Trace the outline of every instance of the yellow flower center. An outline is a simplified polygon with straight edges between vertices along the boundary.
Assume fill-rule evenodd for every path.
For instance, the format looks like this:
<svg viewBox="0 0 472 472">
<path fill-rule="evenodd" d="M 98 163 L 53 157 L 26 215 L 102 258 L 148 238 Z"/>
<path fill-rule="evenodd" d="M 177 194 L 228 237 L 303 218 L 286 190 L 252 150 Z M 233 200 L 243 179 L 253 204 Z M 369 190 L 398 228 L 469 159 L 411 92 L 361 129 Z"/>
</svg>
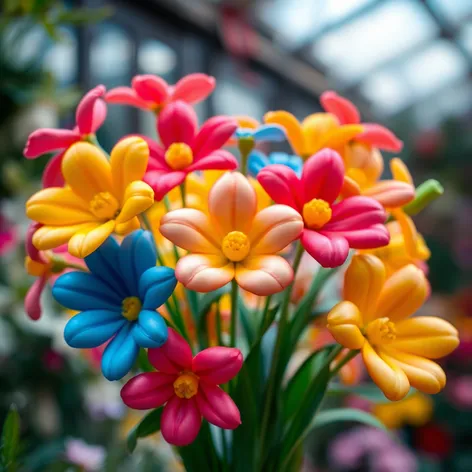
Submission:
<svg viewBox="0 0 472 472">
<path fill-rule="evenodd" d="M 302 213 L 306 225 L 311 229 L 318 229 L 322 228 L 325 224 L 329 222 L 332 216 L 332 211 L 329 203 L 324 200 L 315 198 L 309 202 L 304 205 Z"/>
<path fill-rule="evenodd" d="M 29 256 L 26 256 L 25 261 L 25 266 L 26 272 L 30 275 L 34 276 L 39 277 L 43 276 L 47 271 L 51 269 L 51 263 L 44 264 L 40 262 L 32 260 Z"/>
<path fill-rule="evenodd" d="M 173 143 L 168 149 L 165 154 L 165 160 L 168 165 L 174 170 L 179 170 L 183 169 L 192 164 L 193 160 L 193 152 L 191 148 L 187 144 L 183 143 Z"/>
<path fill-rule="evenodd" d="M 230 261 L 237 262 L 241 261 L 246 258 L 249 253 L 250 249 L 250 242 L 248 236 L 242 232 L 238 231 L 232 231 L 225 236 L 222 243 L 222 249 L 223 253 Z"/>
<path fill-rule="evenodd" d="M 119 212 L 119 204 L 117 200 L 111 193 L 107 192 L 100 192 L 93 197 L 89 204 L 89 208 L 93 215 L 100 219 L 110 220 L 115 218 Z"/>
<path fill-rule="evenodd" d="M 135 321 L 138 317 L 141 310 L 141 303 L 140 299 L 134 296 L 132 296 L 124 299 L 122 303 L 122 315 L 130 321 Z"/>
<path fill-rule="evenodd" d="M 175 393 L 178 397 L 182 398 L 189 399 L 196 395 L 198 391 L 199 380 L 197 376 L 191 372 L 184 372 L 175 380 L 173 384 Z"/>
<path fill-rule="evenodd" d="M 366 336 L 371 344 L 375 345 L 384 344 L 394 341 L 396 338 L 396 332 L 395 325 L 388 317 L 384 317 L 375 320 L 368 324 L 366 330 Z"/>
</svg>

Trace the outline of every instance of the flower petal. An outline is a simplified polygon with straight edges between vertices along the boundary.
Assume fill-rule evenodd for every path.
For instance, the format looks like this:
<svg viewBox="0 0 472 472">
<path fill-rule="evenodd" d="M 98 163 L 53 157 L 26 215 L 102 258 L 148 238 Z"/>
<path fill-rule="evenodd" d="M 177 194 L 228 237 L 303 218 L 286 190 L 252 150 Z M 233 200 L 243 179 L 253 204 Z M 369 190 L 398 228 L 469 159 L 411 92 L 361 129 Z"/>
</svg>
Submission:
<svg viewBox="0 0 472 472">
<path fill-rule="evenodd" d="M 353 303 L 349 301 L 343 301 L 336 305 L 329 313 L 327 319 L 327 327 L 335 340 L 343 346 L 349 349 L 361 349 L 363 346 L 366 339 L 360 330 L 360 328 L 363 323 L 362 315 L 358 307 Z"/>
<path fill-rule="evenodd" d="M 193 442 L 196 438 L 200 429 L 201 423 L 201 416 L 195 398 L 188 399 L 182 399 L 177 396 L 173 396 L 168 402 L 164 409 L 161 420 L 161 431 L 164 438 L 168 443 L 177 446 L 184 446 Z"/>
<path fill-rule="evenodd" d="M 149 269 L 156 266 L 157 254 L 152 234 L 149 231 L 137 230 L 126 237 L 121 243 L 119 255 L 119 268 L 127 286 L 128 295 L 139 296 L 139 287 L 140 279 L 145 272 Z"/>
<path fill-rule="evenodd" d="M 231 173 L 227 172 L 213 186 L 210 191 L 208 198 L 208 208 L 211 221 L 222 237 L 232 231 L 240 231 L 244 233 L 248 233 L 251 227 L 252 221 L 256 213 L 257 200 L 255 191 L 247 179 L 242 174 L 235 172 Z"/>
<path fill-rule="evenodd" d="M 202 381 L 199 385 L 199 390 L 196 399 L 200 412 L 205 419 L 210 423 L 224 429 L 236 429 L 241 423 L 240 413 L 238 408 L 230 396 L 219 387 Z"/>
<path fill-rule="evenodd" d="M 207 383 L 218 385 L 227 383 L 238 374 L 243 364 L 243 356 L 239 349 L 218 346 L 205 349 L 198 353 L 193 359 L 192 370 L 199 378 Z"/>
<path fill-rule="evenodd" d="M 175 375 L 171 375 L 158 372 L 147 372 L 135 376 L 126 383 L 121 390 L 120 394 L 123 401 L 128 407 L 139 410 L 146 410 L 160 407 L 170 399 L 174 394 L 173 382 L 175 381 Z"/>
<path fill-rule="evenodd" d="M 440 358 L 449 354 L 458 346 L 459 342 L 458 332 L 455 327 L 445 320 L 437 317 L 429 316 L 418 316 L 404 320 L 396 324 L 396 331 L 397 335 L 396 340 L 388 345 L 396 350 L 432 359 Z"/>
<path fill-rule="evenodd" d="M 352 196 L 338 203 L 333 204 L 332 209 L 332 216 L 330 221 L 323 227 L 323 231 L 342 231 L 349 230 L 364 229 L 375 224 L 384 223 L 386 219 L 386 213 L 381 204 L 375 200 L 371 198 L 363 196 Z"/>
<path fill-rule="evenodd" d="M 301 126 L 298 120 L 291 113 L 284 111 L 274 111 L 265 114 L 264 118 L 264 122 L 270 124 L 276 124 L 281 125 L 284 129 L 291 146 L 297 155 L 303 156 L 305 153 L 305 147 L 304 138 Z"/>
<path fill-rule="evenodd" d="M 89 222 L 94 222 L 97 218 L 89 212 L 88 205 L 69 188 L 50 187 L 42 190 L 33 195 L 26 203 L 26 213 L 29 218 L 42 224 L 49 225 L 58 225 L 63 226 Z"/>
<path fill-rule="evenodd" d="M 174 188 L 180 185 L 185 180 L 186 176 L 186 172 L 180 171 L 162 171 L 153 170 L 146 172 L 143 180 L 153 189 L 154 193 L 154 197 L 155 201 L 161 201 L 168 192 Z"/>
<path fill-rule="evenodd" d="M 407 167 L 403 161 L 399 158 L 393 158 L 390 162 L 390 167 L 393 178 L 398 181 L 404 182 L 414 187 L 413 179 Z"/>
<path fill-rule="evenodd" d="M 106 104 L 103 100 L 106 90 L 105 85 L 99 85 L 88 92 L 82 99 L 78 105 L 76 112 L 76 122 L 81 135 L 87 135 L 96 132 L 99 127 L 103 124 L 107 114 L 107 109 Z"/>
<path fill-rule="evenodd" d="M 262 256 L 249 256 L 240 263 L 236 265 L 235 279 L 240 287 L 258 296 L 268 296 L 282 291 L 293 281 L 293 270 L 288 262 L 280 256 L 270 255 L 264 255 Z"/>
<path fill-rule="evenodd" d="M 137 320 L 133 325 L 131 333 L 138 346 L 145 348 L 157 348 L 163 345 L 167 341 L 168 335 L 168 329 L 164 320 L 160 314 L 155 311 L 151 311 L 144 308 L 140 313 Z"/>
<path fill-rule="evenodd" d="M 364 129 L 363 125 L 355 124 L 347 124 L 335 128 L 331 131 L 322 136 L 318 144 L 319 148 L 343 149 L 341 148 L 348 144 L 353 140 L 358 138 L 357 137 Z"/>
<path fill-rule="evenodd" d="M 162 346 L 158 348 L 148 350 L 148 358 L 151 364 L 158 370 L 167 374 L 178 374 L 183 371 L 192 371 L 192 352 L 190 347 L 181 335 L 171 328 L 169 328 L 167 342 Z"/>
<path fill-rule="evenodd" d="M 400 400 L 406 396 L 410 388 L 410 384 L 407 377 L 401 368 L 396 364 L 380 356 L 372 347 L 368 342 L 365 342 L 362 351 L 363 359 L 369 374 L 373 380 L 389 400 L 396 401 Z"/>
<path fill-rule="evenodd" d="M 233 134 L 237 128 L 237 123 L 234 118 L 225 116 L 214 116 L 205 122 L 194 139 L 192 146 L 195 161 L 207 156 L 216 150 L 222 148 Z"/>
<path fill-rule="evenodd" d="M 354 255 L 345 274 L 344 283 L 343 296 L 344 300 L 350 301 L 357 306 L 362 316 L 364 323 L 367 323 L 373 320 L 376 314 L 376 307 L 378 298 L 384 284 L 386 276 L 385 267 L 381 260 L 371 254 Z"/>
<path fill-rule="evenodd" d="M 133 78 L 132 83 L 132 87 L 140 98 L 148 102 L 151 102 L 155 105 L 159 105 L 166 101 L 169 94 L 169 86 L 165 80 L 156 76 L 147 74 L 145 75 L 138 75 Z"/>
<path fill-rule="evenodd" d="M 377 318 L 387 317 L 396 322 L 404 319 L 416 312 L 421 307 L 425 300 L 427 295 L 427 282 L 424 273 L 414 265 L 410 264 L 395 272 L 386 282 L 380 294 L 377 307 Z"/>
<path fill-rule="evenodd" d="M 256 142 L 262 142 L 266 141 L 273 142 L 284 142 L 287 138 L 285 133 L 285 129 L 281 125 L 273 124 L 260 125 L 254 132 L 253 136 Z"/>
<path fill-rule="evenodd" d="M 330 204 L 338 197 L 344 182 L 344 165 L 341 156 L 336 152 L 331 149 L 323 149 L 308 159 L 303 168 L 301 179 L 301 186 L 303 189 L 303 202 L 308 202 L 315 198 L 324 200 Z"/>
<path fill-rule="evenodd" d="M 123 201 L 124 194 L 129 184 L 135 181 L 141 181 L 146 171 L 149 157 L 149 148 L 146 142 L 142 139 L 135 136 L 131 136 L 120 141 L 115 145 L 111 152 L 110 162 L 114 191 L 121 205 Z"/>
<path fill-rule="evenodd" d="M 187 208 L 183 208 L 169 212 L 162 217 L 159 230 L 162 235 L 178 246 L 188 251 L 206 254 L 221 254 L 221 241 L 210 223 L 208 216 L 204 213 L 198 210 Z"/>
<path fill-rule="evenodd" d="M 380 204 L 386 208 L 396 208 L 401 207 L 413 200 L 415 197 L 415 188 L 409 184 L 395 180 L 385 180 L 377 183 L 373 186 L 362 191 L 363 195 L 370 197 L 378 201 Z"/>
<path fill-rule="evenodd" d="M 154 202 L 154 191 L 148 184 L 140 180 L 137 180 L 128 184 L 123 196 L 123 205 L 121 210 L 115 222 L 118 224 L 124 223 L 139 215 L 151 207 Z"/>
<path fill-rule="evenodd" d="M 198 119 L 194 110 L 190 105 L 182 101 L 176 101 L 167 105 L 159 115 L 158 126 L 158 132 L 164 146 L 167 148 L 174 143 L 184 143 L 191 146 L 195 135 L 198 124 Z"/>
<path fill-rule="evenodd" d="M 122 236 L 125 236 L 134 231 L 141 229 L 141 224 L 139 219 L 137 216 L 123 223 L 117 223 L 115 229 L 115 233 Z"/>
<path fill-rule="evenodd" d="M 330 238 L 341 236 L 346 239 L 350 247 L 356 249 L 371 249 L 381 247 L 388 245 L 390 238 L 387 228 L 382 224 L 376 224 L 369 227 L 361 229 L 340 231 L 329 231 L 321 230 L 320 233 Z"/>
<path fill-rule="evenodd" d="M 159 170 L 168 172 L 172 170 L 167 164 L 165 160 L 165 154 L 166 150 L 158 143 L 154 140 L 144 135 L 134 135 L 144 140 L 147 144 L 149 148 L 149 157 L 147 170 Z"/>
<path fill-rule="evenodd" d="M 210 170 L 235 170 L 238 166 L 238 162 L 236 158 L 229 152 L 224 150 L 217 150 L 206 156 L 201 158 L 186 168 L 187 172 Z"/>
<path fill-rule="evenodd" d="M 358 110 L 352 102 L 332 91 L 326 91 L 320 95 L 320 102 L 324 110 L 336 116 L 341 124 L 356 124 L 360 123 L 360 115 Z"/>
<path fill-rule="evenodd" d="M 43 256 L 34 245 L 32 240 L 35 233 L 42 225 L 38 223 L 30 223 L 26 231 L 25 240 L 25 247 L 26 255 L 34 261 L 39 262 L 44 264 L 47 262 Z"/>
<path fill-rule="evenodd" d="M 110 339 L 128 322 L 121 314 L 119 310 L 112 311 L 101 309 L 93 309 L 85 311 L 73 316 L 66 325 L 64 331 L 64 339 L 69 346 L 76 348 L 92 348 L 100 346 Z"/>
<path fill-rule="evenodd" d="M 77 195 L 89 203 L 96 194 L 102 192 L 112 192 L 112 180 L 110 163 L 102 151 L 95 146 L 87 142 L 79 142 L 72 145 L 66 152 L 63 158 L 62 165 L 62 173 L 66 182 Z"/>
<path fill-rule="evenodd" d="M 208 97 L 214 90 L 216 83 L 215 78 L 202 73 L 194 73 L 183 77 L 176 83 L 171 94 L 171 100 L 182 100 L 190 104 L 194 104 L 202 101 Z"/>
<path fill-rule="evenodd" d="M 162 266 L 158 267 L 152 267 L 146 270 L 141 276 L 139 280 L 139 291 L 140 297 L 143 302 L 143 309 L 150 310 L 155 310 L 162 306 L 172 294 L 177 284 L 174 271 L 172 268 Z"/>
<path fill-rule="evenodd" d="M 112 89 L 108 91 L 105 95 L 106 102 L 114 104 L 120 104 L 134 106 L 146 110 L 150 109 L 154 103 L 144 100 L 138 96 L 135 90 L 129 87 L 120 86 Z"/>
<path fill-rule="evenodd" d="M 301 212 L 304 203 L 299 196 L 299 189 L 301 189 L 301 183 L 296 174 L 292 169 L 284 165 L 274 164 L 275 165 L 270 165 L 261 170 L 257 176 L 258 181 L 273 200 L 277 203 L 287 205 Z"/>
<path fill-rule="evenodd" d="M 98 227 L 99 223 L 82 223 L 82 224 L 63 226 L 43 226 L 34 233 L 32 241 L 35 247 L 40 250 L 47 250 L 56 248 L 68 242 L 72 236 L 81 231 L 86 231 Z"/>
<path fill-rule="evenodd" d="M 42 128 L 37 130 L 30 134 L 23 153 L 26 158 L 35 158 L 43 154 L 59 150 L 65 149 L 80 140 L 80 134 L 76 131 L 71 130 L 55 129 Z"/>
<path fill-rule="evenodd" d="M 307 252 L 318 262 L 325 268 L 332 268 L 340 266 L 346 261 L 349 251 L 349 244 L 345 238 L 339 235 L 333 235 L 327 236 L 312 230 L 304 229 L 300 238 L 301 243 Z"/>
<path fill-rule="evenodd" d="M 442 368 L 434 362 L 424 358 L 396 351 L 388 346 L 382 351 L 382 358 L 401 369 L 406 375 L 412 387 L 428 394 L 435 394 L 444 388 L 446 381 L 446 376 Z"/>
<path fill-rule="evenodd" d="M 122 302 L 126 295 L 118 292 L 111 285 L 106 283 L 93 274 L 80 271 L 71 271 L 63 274 L 58 278 L 52 290 L 53 297 L 61 304 L 67 308 L 78 311 L 99 309 L 113 311 L 121 314 Z"/>
<path fill-rule="evenodd" d="M 43 172 L 42 179 L 43 188 L 54 187 L 62 187 L 64 184 L 64 179 L 62 175 L 61 169 L 64 152 L 60 152 L 54 156 L 50 159 L 45 167 Z"/>
<path fill-rule="evenodd" d="M 41 317 L 42 312 L 41 305 L 40 301 L 42 292 L 43 291 L 48 279 L 48 278 L 44 276 L 38 278 L 31 286 L 28 291 L 25 297 L 24 303 L 24 307 L 25 311 L 29 318 L 36 321 Z"/>
<path fill-rule="evenodd" d="M 403 238 L 405 249 L 408 255 L 414 259 L 419 258 L 418 249 L 419 249 L 418 244 L 420 240 L 420 236 L 417 231 L 416 226 L 412 219 L 401 209 L 397 209 L 390 211 L 398 223 L 400 227 Z"/>
<path fill-rule="evenodd" d="M 367 143 L 376 148 L 393 152 L 398 152 L 402 150 L 403 146 L 403 142 L 396 137 L 391 131 L 381 125 L 370 123 L 364 123 L 363 125 L 364 131 L 356 137 L 356 141 Z"/>
<path fill-rule="evenodd" d="M 74 256 L 80 258 L 84 258 L 89 255 L 99 247 L 112 233 L 115 227 L 115 221 L 111 220 L 99 226 L 81 230 L 77 232 L 70 238 L 68 246 L 69 253 Z"/>
<path fill-rule="evenodd" d="M 139 348 L 131 334 L 132 324 L 128 322 L 126 322 L 118 333 L 107 346 L 103 354 L 101 363 L 103 375 L 110 381 L 119 380 L 129 372 L 133 366 L 137 358 L 139 352 Z"/>
<path fill-rule="evenodd" d="M 234 278 L 234 265 L 221 255 L 192 254 L 183 257 L 177 262 L 176 269 L 176 274 L 177 280 L 183 284 L 188 289 L 203 293 L 210 292 L 224 286 Z"/>
<path fill-rule="evenodd" d="M 254 176 L 255 176 L 264 168 L 270 164 L 268 156 L 262 152 L 258 150 L 254 149 L 249 155 L 247 164 L 249 172 Z"/>
<path fill-rule="evenodd" d="M 300 236 L 304 226 L 302 218 L 298 212 L 292 208 L 286 205 L 273 205 L 258 212 L 254 218 L 251 230 L 248 236 L 251 243 L 251 254 L 257 255 L 264 254 L 273 254 L 279 252 Z"/>
</svg>

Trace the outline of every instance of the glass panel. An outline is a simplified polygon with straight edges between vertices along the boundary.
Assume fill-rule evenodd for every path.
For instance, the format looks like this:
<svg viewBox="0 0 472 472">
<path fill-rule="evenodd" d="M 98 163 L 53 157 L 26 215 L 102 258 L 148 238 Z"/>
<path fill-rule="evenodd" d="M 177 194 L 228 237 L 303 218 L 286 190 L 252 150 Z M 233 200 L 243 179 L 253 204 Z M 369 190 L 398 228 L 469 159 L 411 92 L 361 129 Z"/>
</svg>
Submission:
<svg viewBox="0 0 472 472">
<path fill-rule="evenodd" d="M 422 42 L 435 36 L 438 30 L 437 26 L 421 4 L 411 0 L 391 0 L 380 5 L 370 12 L 363 15 L 345 26 L 327 34 L 314 44 L 312 50 L 313 56 L 328 68 L 328 73 L 345 82 L 350 82 L 359 80 L 367 73 L 383 62 L 397 57 Z"/>
<path fill-rule="evenodd" d="M 435 91 L 444 87 L 448 84 L 458 80 L 462 77 L 466 76 L 468 70 L 468 66 L 465 60 L 457 49 L 450 43 L 444 40 L 439 40 L 420 53 L 405 61 L 401 68 L 408 84 L 419 97 L 423 97 L 427 96 Z"/>
<path fill-rule="evenodd" d="M 258 10 L 258 15 L 263 22 L 275 30 L 279 36 L 278 41 L 289 48 L 297 47 L 309 39 L 312 35 L 335 22 L 339 21 L 363 7 L 374 1 L 372 0 L 326 0 L 322 2 L 318 2 L 311 0 L 267 0 L 262 3 Z"/>
<path fill-rule="evenodd" d="M 472 14 L 472 2 L 469 0 L 427 0 L 431 7 L 435 9 L 435 11 L 442 15 L 450 22 L 457 25 L 467 16 Z"/>
<path fill-rule="evenodd" d="M 77 50 L 78 46 L 76 37 L 72 30 L 63 28 L 60 32 L 62 41 L 54 43 L 45 56 L 44 63 L 45 69 L 52 73 L 59 85 L 64 86 L 70 85 L 77 82 L 77 74 L 78 70 L 77 57 Z"/>
<path fill-rule="evenodd" d="M 360 89 L 367 99 L 371 101 L 374 110 L 381 114 L 387 115 L 395 113 L 406 107 L 412 100 L 412 96 L 406 83 L 400 74 L 395 70 L 387 69 L 372 75 L 363 82 Z"/>
</svg>

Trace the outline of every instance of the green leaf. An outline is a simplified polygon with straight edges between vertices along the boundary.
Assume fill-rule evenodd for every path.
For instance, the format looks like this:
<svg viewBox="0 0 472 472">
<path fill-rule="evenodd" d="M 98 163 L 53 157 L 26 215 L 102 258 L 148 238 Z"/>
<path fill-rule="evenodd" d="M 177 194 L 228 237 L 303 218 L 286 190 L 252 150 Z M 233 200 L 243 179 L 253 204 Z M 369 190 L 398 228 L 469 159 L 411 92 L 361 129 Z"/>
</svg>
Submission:
<svg viewBox="0 0 472 472">
<path fill-rule="evenodd" d="M 197 315 L 198 325 L 198 329 L 207 332 L 207 318 L 213 304 L 219 302 L 222 296 L 231 292 L 231 286 L 225 286 L 204 295 L 200 298 L 199 303 L 200 308 Z"/>
<path fill-rule="evenodd" d="M 251 310 L 248 309 L 243 300 L 240 296 L 238 300 L 238 305 L 241 323 L 249 346 L 251 346 L 255 341 L 255 327 L 253 323 L 255 318 L 255 317 Z"/>
<path fill-rule="evenodd" d="M 139 352 L 138 359 L 138 365 L 140 370 L 144 372 L 152 372 L 155 370 L 152 365 L 149 361 L 146 349 L 142 348 L 141 348 Z"/>
<path fill-rule="evenodd" d="M 362 384 L 351 386 L 349 386 L 337 383 L 331 383 L 328 388 L 327 394 L 331 396 L 353 394 L 361 397 L 371 401 L 374 403 L 386 403 L 387 399 L 383 393 L 374 383 Z M 411 388 L 407 396 L 409 396 L 417 391 L 415 389 Z"/>
<path fill-rule="evenodd" d="M 15 463 L 19 449 L 20 427 L 20 420 L 18 412 L 15 405 L 12 405 L 7 416 L 3 426 L 1 445 L 1 456 L 3 464 L 7 471 L 12 471 L 16 469 Z"/>
<path fill-rule="evenodd" d="M 270 327 L 274 321 L 281 305 L 281 303 L 277 303 L 276 305 L 272 307 L 267 310 L 267 315 L 264 320 L 264 325 L 263 323 L 262 328 L 260 331 L 260 336 L 263 336 L 265 333 Z"/>
<path fill-rule="evenodd" d="M 127 445 L 129 452 L 133 452 L 136 447 L 138 438 L 146 437 L 159 431 L 161 427 L 161 419 L 163 408 L 159 408 L 152 411 L 144 417 L 141 421 L 128 435 L 127 441 Z"/>
<path fill-rule="evenodd" d="M 316 428 L 335 422 L 348 421 L 361 423 L 387 431 L 385 425 L 373 415 L 364 411 L 352 408 L 337 408 L 335 409 L 331 409 L 319 412 L 311 423 L 310 426 L 304 435 L 306 437 L 309 432 Z"/>
</svg>

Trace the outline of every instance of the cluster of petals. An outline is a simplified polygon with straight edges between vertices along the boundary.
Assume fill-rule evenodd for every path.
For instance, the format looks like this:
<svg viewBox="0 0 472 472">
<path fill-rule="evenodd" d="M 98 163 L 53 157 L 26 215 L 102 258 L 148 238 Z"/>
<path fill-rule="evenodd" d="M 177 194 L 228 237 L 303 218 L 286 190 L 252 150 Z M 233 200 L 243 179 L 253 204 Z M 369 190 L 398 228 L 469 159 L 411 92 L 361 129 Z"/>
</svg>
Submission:
<svg viewBox="0 0 472 472">
<path fill-rule="evenodd" d="M 184 182 L 187 175 L 191 172 L 209 170 L 234 170 L 238 165 L 236 158 L 228 151 L 221 149 L 237 128 L 237 124 L 234 119 L 224 116 L 215 116 L 206 121 L 198 131 L 198 119 L 193 108 L 186 103 L 180 100 L 167 105 L 161 113 L 157 125 L 158 132 L 162 145 L 149 138 L 143 137 L 148 143 L 150 150 L 150 159 L 144 180 L 153 188 L 156 200 L 160 200 L 171 190 Z"/>
<path fill-rule="evenodd" d="M 103 353 L 101 362 L 103 375 L 110 380 L 117 380 L 127 374 L 137 359 L 140 347 L 149 348 L 159 347 L 166 342 L 168 334 L 166 323 L 156 309 L 166 302 L 173 292 L 177 283 L 173 269 L 164 266 L 156 267 L 157 253 L 151 233 L 139 229 L 126 237 L 120 246 L 112 236 L 95 251 L 84 259 L 90 272 L 72 271 L 61 275 L 54 285 L 52 292 L 54 298 L 66 308 L 81 312 L 70 319 L 64 330 L 64 339 L 73 348 L 95 348 L 109 341 Z"/>
<path fill-rule="evenodd" d="M 202 416 L 210 423 L 224 429 L 236 429 L 241 423 L 239 410 L 231 398 L 219 385 L 226 383 L 236 376 L 242 366 L 243 360 L 241 352 L 237 348 L 215 347 L 207 348 L 193 357 L 190 345 L 176 332 L 169 327 L 169 336 L 167 341 L 162 347 L 148 350 L 149 361 L 159 371 L 139 374 L 127 382 L 120 392 L 125 404 L 132 408 L 142 410 L 157 408 L 165 404 L 161 419 L 161 431 L 164 438 L 168 443 L 178 446 L 183 446 L 195 441 L 201 426 Z"/>
<path fill-rule="evenodd" d="M 342 189 L 344 177 L 344 164 L 338 153 L 330 149 L 324 149 L 311 157 L 305 162 L 300 179 L 293 170 L 283 165 L 271 165 L 261 170 L 258 175 L 258 181 L 276 203 L 288 205 L 302 215 L 305 223 L 300 239 L 301 243 L 307 252 L 324 267 L 336 267 L 344 263 L 347 258 L 350 248 L 359 249 L 375 248 L 387 245 L 389 241 L 389 234 L 384 224 L 386 217 L 385 211 L 379 203 L 370 197 L 362 196 L 349 197 L 339 202 L 335 202 Z"/>
<path fill-rule="evenodd" d="M 234 279 L 240 287 L 254 294 L 263 296 L 282 291 L 290 284 L 293 278 L 293 270 L 284 258 L 276 254 L 298 238 L 303 228 L 303 222 L 299 213 L 286 205 L 273 205 L 257 212 L 257 193 L 243 174 L 228 172 L 219 179 L 210 191 L 208 199 L 208 214 L 195 209 L 185 208 L 171 211 L 162 218 L 160 229 L 161 234 L 177 246 L 191 252 L 178 261 L 176 268 L 176 277 L 185 287 L 198 292 L 209 292 L 225 285 Z"/>
<path fill-rule="evenodd" d="M 107 92 L 104 99 L 109 103 L 128 105 L 151 111 L 159 112 L 168 104 L 175 101 L 180 100 L 190 104 L 195 104 L 204 100 L 213 92 L 216 84 L 215 78 L 199 72 L 185 76 L 174 85 L 169 85 L 163 78 L 153 75 L 137 75 L 133 79 L 130 87 L 121 86 L 112 89 Z"/>
<path fill-rule="evenodd" d="M 43 154 L 57 151 L 61 151 L 51 158 L 44 170 L 43 175 L 43 187 L 62 186 L 64 182 L 61 172 L 61 164 L 65 151 L 74 143 L 85 140 L 91 135 L 95 134 L 105 120 L 107 113 L 106 103 L 103 99 L 106 90 L 103 85 L 99 85 L 87 93 L 80 102 L 76 110 L 76 125 L 73 130 L 63 129 L 52 129 L 44 128 L 34 131 L 29 137 L 24 150 L 24 156 L 29 159 L 36 158 Z"/>
<path fill-rule="evenodd" d="M 410 317 L 423 305 L 428 293 L 427 282 L 423 271 L 411 264 L 404 267 L 387 277 L 383 263 L 373 255 L 355 255 L 345 275 L 343 301 L 334 307 L 328 315 L 328 328 L 337 342 L 349 349 L 361 350 L 363 359 L 369 374 L 389 400 L 400 400 L 406 396 L 411 386 L 425 393 L 432 394 L 438 393 L 445 386 L 446 376 L 440 366 L 430 359 L 437 359 L 447 355 L 459 345 L 458 331 L 448 322 L 440 318 L 431 316 L 422 316 Z"/>
<path fill-rule="evenodd" d="M 154 200 L 153 190 L 142 181 L 148 162 L 149 150 L 145 141 L 136 137 L 129 137 L 120 142 L 112 149 L 110 161 L 101 150 L 92 144 L 84 142 L 75 143 L 66 152 L 62 161 L 62 172 L 67 186 L 46 188 L 33 195 L 26 203 L 26 213 L 28 217 L 42 225 L 34 234 L 32 241 L 35 247 L 40 250 L 52 249 L 67 243 L 71 255 L 82 258 L 90 254 L 96 249 L 114 232 L 124 235 L 140 227 L 137 216 L 151 206 Z"/>
<path fill-rule="evenodd" d="M 268 155 L 258 150 L 252 150 L 248 157 L 248 169 L 251 174 L 255 176 L 264 168 L 272 164 L 276 164 L 285 165 L 295 171 L 297 175 L 301 174 L 303 163 L 302 159 L 298 156 L 289 154 L 282 152 L 273 152 Z"/>
</svg>

